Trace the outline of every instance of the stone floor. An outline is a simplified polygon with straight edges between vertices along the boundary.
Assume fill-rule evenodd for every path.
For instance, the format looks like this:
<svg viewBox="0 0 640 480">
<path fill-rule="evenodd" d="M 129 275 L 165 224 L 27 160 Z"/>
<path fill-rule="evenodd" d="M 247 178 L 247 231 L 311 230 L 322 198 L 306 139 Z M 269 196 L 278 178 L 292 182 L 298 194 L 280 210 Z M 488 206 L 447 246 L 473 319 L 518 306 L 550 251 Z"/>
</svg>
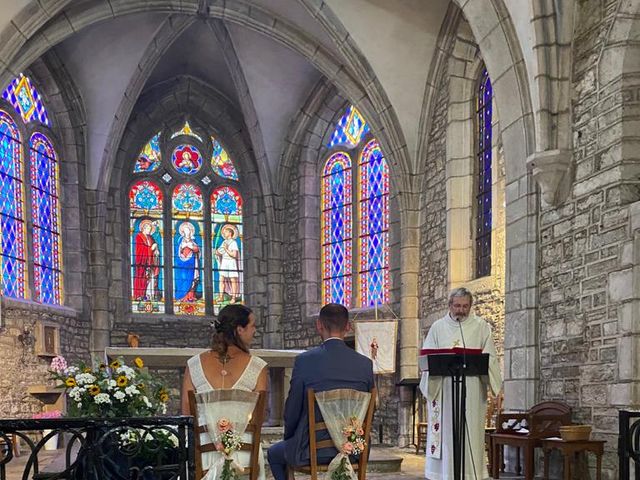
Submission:
<svg viewBox="0 0 640 480">
<path fill-rule="evenodd" d="M 413 448 L 376 447 L 372 453 L 373 456 L 392 457 L 400 457 L 403 459 L 400 472 L 394 473 L 377 473 L 373 472 L 367 474 L 367 479 L 376 480 L 424 480 L 424 464 L 425 458 L 423 453 L 416 455 Z M 55 471 L 56 464 L 62 460 L 63 449 L 55 451 L 42 451 L 39 457 L 41 471 Z M 12 460 L 7 467 L 6 472 L 6 480 L 17 480 L 22 479 L 23 472 L 28 456 L 23 455 Z M 500 476 L 510 480 L 523 478 L 507 474 L 505 474 Z M 309 479 L 307 475 L 296 474 L 296 479 L 302 480 Z"/>
</svg>

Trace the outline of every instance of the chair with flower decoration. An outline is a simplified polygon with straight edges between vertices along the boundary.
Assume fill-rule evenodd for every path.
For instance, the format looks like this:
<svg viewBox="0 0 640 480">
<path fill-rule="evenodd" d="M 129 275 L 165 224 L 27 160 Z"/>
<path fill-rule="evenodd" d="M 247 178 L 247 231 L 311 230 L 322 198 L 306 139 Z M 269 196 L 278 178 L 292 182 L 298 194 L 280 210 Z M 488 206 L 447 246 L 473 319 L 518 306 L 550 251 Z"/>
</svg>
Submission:
<svg viewBox="0 0 640 480">
<path fill-rule="evenodd" d="M 328 472 L 332 465 L 318 465 L 318 451 L 323 448 L 332 447 L 339 443 L 336 438 L 341 428 L 335 424 L 336 417 L 344 417 L 349 414 L 342 412 L 336 416 L 334 411 L 332 416 L 333 426 L 329 420 L 317 422 L 315 405 L 318 405 L 324 417 L 328 417 L 330 412 L 324 409 L 334 401 L 334 405 L 340 405 L 341 400 L 343 405 L 356 405 L 359 399 L 361 404 L 355 408 L 362 408 L 361 428 L 364 432 L 363 436 L 366 441 L 363 451 L 359 454 L 357 463 L 352 465 L 353 471 L 357 473 L 359 480 L 365 480 L 370 447 L 370 436 L 377 392 L 375 387 L 369 392 L 364 392 L 348 389 L 339 389 L 316 393 L 313 389 L 307 390 L 310 461 L 309 465 L 299 466 L 289 466 L 288 476 L 290 480 L 295 480 L 294 472 L 300 472 L 310 475 L 310 480 L 318 480 L 318 472 Z M 323 431 L 329 431 L 331 439 L 317 441 L 317 434 Z M 363 405 L 362 400 L 364 394 L 367 398 Z"/>
<path fill-rule="evenodd" d="M 244 474 L 248 475 L 250 480 L 257 480 L 260 472 L 260 462 L 262 454 L 260 447 L 262 425 L 265 417 L 266 397 L 266 392 L 255 393 L 238 390 L 215 390 L 201 394 L 196 394 L 192 391 L 189 392 L 189 400 L 190 412 L 194 418 L 194 444 L 196 468 L 195 478 L 200 479 L 207 474 L 208 468 L 203 466 L 203 453 L 216 452 L 216 448 L 208 433 L 208 421 L 202 421 L 206 416 L 204 412 L 207 408 L 208 400 L 214 400 L 208 397 L 216 396 L 215 401 L 251 401 L 250 397 L 257 398 L 250 419 L 244 432 L 249 433 L 250 439 L 244 438 L 241 444 L 241 451 L 249 451 L 249 465 L 244 468 Z"/>
</svg>

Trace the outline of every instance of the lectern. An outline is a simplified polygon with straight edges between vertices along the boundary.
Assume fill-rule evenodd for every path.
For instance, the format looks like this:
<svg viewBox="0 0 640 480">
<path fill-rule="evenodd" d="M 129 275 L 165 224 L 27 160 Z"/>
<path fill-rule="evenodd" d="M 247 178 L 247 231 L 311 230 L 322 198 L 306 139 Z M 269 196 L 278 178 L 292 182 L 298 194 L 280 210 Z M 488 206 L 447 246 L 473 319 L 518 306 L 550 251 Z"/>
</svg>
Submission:
<svg viewBox="0 0 640 480">
<path fill-rule="evenodd" d="M 466 415 L 466 377 L 472 376 L 488 375 L 489 354 L 481 353 L 481 349 L 468 349 L 457 348 L 453 349 L 430 349 L 422 350 L 420 354 L 426 354 L 429 376 L 452 377 L 452 418 L 453 444 L 454 480 L 460 480 L 465 478 L 465 449 Z"/>
</svg>

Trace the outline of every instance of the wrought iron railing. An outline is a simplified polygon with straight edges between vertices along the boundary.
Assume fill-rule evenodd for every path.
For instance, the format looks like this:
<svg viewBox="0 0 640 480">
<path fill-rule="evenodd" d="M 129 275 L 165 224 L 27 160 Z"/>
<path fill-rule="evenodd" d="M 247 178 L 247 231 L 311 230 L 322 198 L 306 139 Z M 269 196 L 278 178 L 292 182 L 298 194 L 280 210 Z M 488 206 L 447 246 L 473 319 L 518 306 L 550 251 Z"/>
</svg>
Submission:
<svg viewBox="0 0 640 480">
<path fill-rule="evenodd" d="M 631 462 L 634 461 L 635 477 L 636 480 L 640 480 L 640 411 L 631 411 L 621 410 L 619 413 L 619 435 L 618 444 L 619 466 L 619 480 L 630 480 L 631 466 Z"/>
<path fill-rule="evenodd" d="M 18 478 L 38 480 L 135 480 L 139 479 L 178 480 L 193 480 L 195 470 L 193 432 L 193 418 L 186 416 L 177 417 L 37 419 L 0 420 L 0 480 L 12 480 L 6 475 L 11 462 L 18 462 L 24 466 Z M 58 458 L 50 463 L 58 468 L 42 468 L 43 463 L 40 457 L 45 445 L 55 435 L 63 435 L 64 446 L 57 451 Z M 17 439 L 20 443 L 22 452 L 18 459 L 14 454 L 14 443 Z M 41 437 L 37 431 L 52 430 Z"/>
</svg>

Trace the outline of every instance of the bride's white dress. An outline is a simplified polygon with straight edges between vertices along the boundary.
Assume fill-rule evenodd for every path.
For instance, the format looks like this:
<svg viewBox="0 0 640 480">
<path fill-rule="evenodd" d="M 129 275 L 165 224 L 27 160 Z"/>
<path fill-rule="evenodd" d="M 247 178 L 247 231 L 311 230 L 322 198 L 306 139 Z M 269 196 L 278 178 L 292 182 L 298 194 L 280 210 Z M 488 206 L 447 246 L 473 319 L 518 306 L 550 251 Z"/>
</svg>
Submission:
<svg viewBox="0 0 640 480">
<path fill-rule="evenodd" d="M 254 392 L 260 373 L 266 365 L 266 362 L 258 357 L 252 355 L 249 362 L 236 382 L 229 388 L 245 391 Z M 193 357 L 188 360 L 188 365 L 191 378 L 196 393 L 203 393 L 214 390 L 205 375 L 199 354 Z M 234 453 L 237 463 L 244 467 L 248 467 L 250 460 L 250 452 L 243 451 Z M 213 462 L 214 456 L 219 455 L 217 452 L 204 452 L 202 455 L 202 462 L 203 470 L 207 470 Z M 264 455 L 263 457 L 262 447 L 260 447 L 258 480 L 264 480 L 265 476 Z M 207 425 L 207 420 L 204 412 L 199 412 L 198 424 L 203 425 Z M 201 443 L 204 444 L 212 442 L 207 432 L 201 434 Z M 243 434 L 243 441 L 251 442 L 251 433 L 247 433 Z"/>
</svg>

